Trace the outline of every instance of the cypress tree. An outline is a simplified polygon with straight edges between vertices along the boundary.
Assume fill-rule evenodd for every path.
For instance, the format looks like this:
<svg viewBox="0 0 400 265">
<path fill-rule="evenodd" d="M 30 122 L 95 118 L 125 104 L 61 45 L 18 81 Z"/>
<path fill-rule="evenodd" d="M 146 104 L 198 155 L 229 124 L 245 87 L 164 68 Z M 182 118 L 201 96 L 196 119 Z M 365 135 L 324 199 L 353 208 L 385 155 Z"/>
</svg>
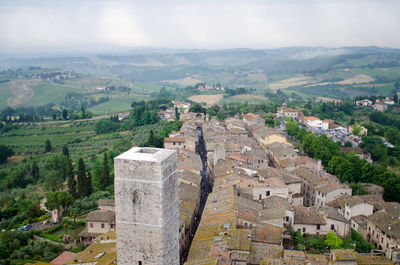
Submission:
<svg viewBox="0 0 400 265">
<path fill-rule="evenodd" d="M 100 177 L 100 186 L 102 190 L 105 190 L 111 183 L 110 174 L 110 170 L 108 162 L 108 158 L 107 153 L 105 153 L 103 159 L 103 168 L 102 173 Z"/>
<path fill-rule="evenodd" d="M 32 176 L 35 181 L 37 181 L 39 178 L 39 168 L 35 159 L 32 164 L 31 171 Z"/>
<path fill-rule="evenodd" d="M 150 130 L 150 134 L 148 139 L 147 144 L 149 147 L 154 147 L 156 146 L 154 133 L 153 130 Z"/>
<path fill-rule="evenodd" d="M 92 182 L 92 175 L 90 171 L 88 171 L 87 174 L 86 183 L 87 181 L 87 196 L 91 195 L 93 191 Z"/>
<path fill-rule="evenodd" d="M 64 145 L 63 148 L 62 152 L 64 153 L 62 154 L 68 157 L 69 157 L 69 150 L 67 145 Z"/>
<path fill-rule="evenodd" d="M 178 110 L 178 107 L 175 107 L 175 114 L 176 120 L 179 120 L 180 118 L 180 114 Z"/>
<path fill-rule="evenodd" d="M 72 163 L 73 162 L 69 159 L 67 166 L 67 184 L 69 193 L 75 198 L 77 198 L 76 181 L 74 175 L 74 171 Z"/>
<path fill-rule="evenodd" d="M 87 179 L 85 170 L 85 166 L 82 158 L 81 157 L 78 163 L 77 182 L 77 196 L 79 197 L 83 197 L 87 195 Z"/>
<path fill-rule="evenodd" d="M 45 145 L 45 152 L 51 152 L 52 150 L 52 146 L 50 141 L 48 140 L 50 139 L 47 139 Z"/>
</svg>

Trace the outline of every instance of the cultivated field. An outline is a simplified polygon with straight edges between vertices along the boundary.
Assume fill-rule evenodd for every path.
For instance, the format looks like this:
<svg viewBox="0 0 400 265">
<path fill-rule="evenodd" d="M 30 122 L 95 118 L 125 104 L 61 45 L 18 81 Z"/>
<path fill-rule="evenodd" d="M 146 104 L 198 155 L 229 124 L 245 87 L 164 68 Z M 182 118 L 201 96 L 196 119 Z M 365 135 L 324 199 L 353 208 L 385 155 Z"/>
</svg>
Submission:
<svg viewBox="0 0 400 265">
<path fill-rule="evenodd" d="M 224 94 L 217 94 L 213 95 L 196 95 L 189 97 L 189 100 L 199 103 L 203 103 L 204 102 L 208 105 L 212 105 L 216 103 L 223 98 Z"/>
<path fill-rule="evenodd" d="M 27 123 L 20 125 L 20 127 L 2 135 L 0 138 L 0 143 L 12 147 L 15 152 L 15 156 L 11 158 L 11 161 L 17 161 L 32 155 L 47 155 L 44 151 L 46 139 L 49 139 L 52 145 L 54 153 L 61 153 L 63 145 L 67 144 L 73 159 L 80 157 L 92 157 L 106 148 L 110 149 L 115 142 L 121 139 L 126 138 L 131 139 L 132 137 L 129 132 L 123 132 L 109 133 L 97 135 L 94 130 L 94 120 L 87 120 L 85 121 L 69 121 L 49 122 Z"/>
<path fill-rule="evenodd" d="M 287 88 L 289 87 L 306 85 L 307 84 L 315 83 L 315 81 L 310 77 L 302 75 L 297 75 L 293 77 L 292 77 L 282 80 L 275 82 L 269 84 L 269 88 L 274 90 Z"/>
<path fill-rule="evenodd" d="M 342 81 L 336 82 L 336 84 L 343 85 L 350 85 L 356 83 L 367 83 L 375 81 L 375 78 L 373 78 L 367 75 L 362 74 L 349 78 Z"/>
<path fill-rule="evenodd" d="M 160 81 L 164 83 L 175 84 L 182 86 L 192 86 L 197 84 L 201 82 L 201 80 L 191 77 L 185 77 L 187 78 L 172 80 L 166 80 Z"/>
<path fill-rule="evenodd" d="M 233 98 L 238 99 L 248 100 L 252 99 L 265 100 L 265 101 L 269 99 L 268 98 L 264 96 L 260 95 L 248 94 L 237 94 L 239 95 L 234 95 Z"/>
</svg>

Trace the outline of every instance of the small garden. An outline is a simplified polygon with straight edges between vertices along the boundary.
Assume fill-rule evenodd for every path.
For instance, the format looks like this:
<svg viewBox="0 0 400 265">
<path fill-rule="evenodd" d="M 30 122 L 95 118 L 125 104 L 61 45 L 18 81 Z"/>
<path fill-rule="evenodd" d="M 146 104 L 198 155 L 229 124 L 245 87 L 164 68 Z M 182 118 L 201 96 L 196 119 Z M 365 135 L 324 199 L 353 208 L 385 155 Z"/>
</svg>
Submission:
<svg viewBox="0 0 400 265">
<path fill-rule="evenodd" d="M 318 254 L 322 253 L 327 252 L 331 249 L 353 249 L 359 253 L 369 253 L 373 249 L 375 249 L 373 245 L 369 243 L 363 238 L 361 234 L 354 230 L 352 230 L 350 238 L 341 238 L 332 232 L 328 232 L 326 236 L 310 236 L 304 232 L 303 234 L 299 231 L 296 232 L 292 231 L 291 234 L 295 248 L 299 250 L 307 251 L 309 253 L 314 254 Z"/>
</svg>

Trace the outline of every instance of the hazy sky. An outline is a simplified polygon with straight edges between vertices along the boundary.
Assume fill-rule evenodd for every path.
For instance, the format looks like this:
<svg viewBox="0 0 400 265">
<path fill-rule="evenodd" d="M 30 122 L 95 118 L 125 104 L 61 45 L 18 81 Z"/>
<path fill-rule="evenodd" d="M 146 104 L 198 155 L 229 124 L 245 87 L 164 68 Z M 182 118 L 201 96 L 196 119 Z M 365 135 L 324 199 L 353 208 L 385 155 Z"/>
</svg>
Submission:
<svg viewBox="0 0 400 265">
<path fill-rule="evenodd" d="M 325 46 L 329 47 L 350 46 L 366 46 L 371 45 L 400 48 L 400 0 L 249 0 L 244 1 L 228 0 L 146 0 L 138 1 L 116 0 L 0 0 L 0 51 L 34 50 L 61 47 L 69 49 L 86 49 L 104 47 L 115 45 L 135 47 L 202 48 L 269 48 L 293 46 Z"/>
</svg>

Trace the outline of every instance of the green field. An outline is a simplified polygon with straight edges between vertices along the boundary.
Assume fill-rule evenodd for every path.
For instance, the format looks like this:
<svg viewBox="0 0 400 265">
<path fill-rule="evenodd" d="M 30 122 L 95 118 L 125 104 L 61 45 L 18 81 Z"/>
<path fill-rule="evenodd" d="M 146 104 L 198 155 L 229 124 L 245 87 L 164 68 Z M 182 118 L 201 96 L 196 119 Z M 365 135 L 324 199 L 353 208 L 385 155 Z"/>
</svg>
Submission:
<svg viewBox="0 0 400 265">
<path fill-rule="evenodd" d="M 94 121 L 68 121 L 64 122 L 43 122 L 20 126 L 19 128 L 3 135 L 0 139 L 0 143 L 12 147 L 17 156 L 44 155 L 62 152 L 62 148 L 66 143 L 73 158 L 82 157 L 90 157 L 102 152 L 105 149 L 111 149 L 113 144 L 118 140 L 126 138 L 131 139 L 132 137 L 130 132 L 120 132 L 97 135 L 94 130 Z M 52 153 L 44 153 L 45 143 L 47 139 L 51 142 L 53 149 Z"/>
<path fill-rule="evenodd" d="M 128 95 L 124 95 L 116 97 L 116 98 L 98 105 L 89 108 L 89 111 L 96 115 L 101 114 L 111 114 L 120 112 L 129 111 L 131 107 L 131 103 L 134 101 L 138 101 L 147 99 L 148 97 L 149 96 L 137 95 L 130 94 Z"/>
<path fill-rule="evenodd" d="M 31 100 L 26 104 L 29 106 L 42 106 L 47 104 L 51 102 L 54 103 L 58 103 L 64 100 L 64 98 L 67 92 L 74 92 L 79 89 L 78 88 L 55 84 L 53 83 L 49 83 L 45 84 L 41 84 L 37 85 L 29 86 L 34 91 L 34 95 Z"/>
<path fill-rule="evenodd" d="M 0 83 L 0 108 L 4 108 L 8 106 L 7 99 L 13 96 L 10 90 L 8 83 Z"/>
</svg>

